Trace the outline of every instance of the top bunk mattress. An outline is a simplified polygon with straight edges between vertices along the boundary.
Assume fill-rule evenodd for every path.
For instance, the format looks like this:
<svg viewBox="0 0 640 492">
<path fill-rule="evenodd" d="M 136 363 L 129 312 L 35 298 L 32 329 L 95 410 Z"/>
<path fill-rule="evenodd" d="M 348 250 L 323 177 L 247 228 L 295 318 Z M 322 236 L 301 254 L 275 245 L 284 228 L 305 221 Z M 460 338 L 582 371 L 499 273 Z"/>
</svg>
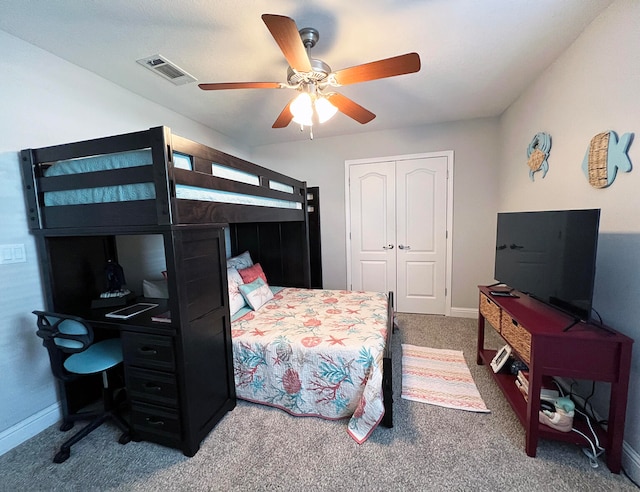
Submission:
<svg viewBox="0 0 640 492">
<path fill-rule="evenodd" d="M 60 206 L 133 201 L 140 200 L 152 200 L 156 198 L 155 185 L 151 182 L 45 192 L 44 198 L 45 206 Z M 102 171 L 107 171 L 144 166 L 152 166 L 152 158 L 151 149 L 115 153 L 58 161 L 44 171 L 44 177 L 61 176 Z M 177 199 L 292 209 L 302 209 L 302 204 L 298 202 L 191 186 L 176 183 L 175 192 Z M 213 174 L 223 178 L 257 185 L 260 182 L 253 183 L 243 173 L 212 163 Z M 192 170 L 191 159 L 188 155 L 173 153 L 174 168 Z M 293 189 L 274 181 L 270 188 L 292 193 Z"/>
</svg>

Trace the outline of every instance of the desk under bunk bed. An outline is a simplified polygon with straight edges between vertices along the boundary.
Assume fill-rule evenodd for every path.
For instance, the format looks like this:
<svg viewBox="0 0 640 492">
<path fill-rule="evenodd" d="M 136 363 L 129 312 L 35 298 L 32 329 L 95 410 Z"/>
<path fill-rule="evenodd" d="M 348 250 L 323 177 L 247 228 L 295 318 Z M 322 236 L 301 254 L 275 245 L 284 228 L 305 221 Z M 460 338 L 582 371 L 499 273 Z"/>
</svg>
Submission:
<svg viewBox="0 0 640 492">
<path fill-rule="evenodd" d="M 268 277 L 271 285 L 301 289 L 311 288 L 309 233 L 306 183 L 173 134 L 168 127 L 156 127 L 144 131 L 22 151 L 21 160 L 29 225 L 38 245 L 47 310 L 83 316 L 105 337 L 120 336 L 124 352 L 124 377 L 131 406 L 132 437 L 177 448 L 191 457 L 217 422 L 237 404 L 226 258 L 248 252 Z M 151 257 L 163 264 L 167 296 L 145 298 L 136 286 L 123 302 L 157 304 L 150 309 L 126 320 L 104 316 L 116 308 L 96 301 L 105 290 L 105 267 L 125 260 L 134 266 L 152 262 Z M 390 342 L 393 313 L 389 295 L 386 335 L 388 342 L 384 348 L 384 425 L 391 426 L 391 383 Z M 87 404 L 88 394 L 69 385 L 61 386 L 63 411 L 74 411 Z M 151 319 L 170 312 L 169 323 Z"/>
</svg>

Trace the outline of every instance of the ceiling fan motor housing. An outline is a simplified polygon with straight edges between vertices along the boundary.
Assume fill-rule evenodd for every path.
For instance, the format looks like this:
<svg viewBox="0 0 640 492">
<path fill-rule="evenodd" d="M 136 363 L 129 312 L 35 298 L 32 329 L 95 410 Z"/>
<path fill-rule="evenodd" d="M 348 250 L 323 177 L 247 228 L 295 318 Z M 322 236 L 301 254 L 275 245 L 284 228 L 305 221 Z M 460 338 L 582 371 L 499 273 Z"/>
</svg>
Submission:
<svg viewBox="0 0 640 492">
<path fill-rule="evenodd" d="M 287 74 L 287 80 L 290 85 L 296 85 L 305 82 L 320 82 L 327 78 L 331 71 L 330 66 L 321 60 L 310 58 L 310 63 L 312 68 L 312 72 L 296 72 L 290 67 L 288 67 Z"/>
</svg>

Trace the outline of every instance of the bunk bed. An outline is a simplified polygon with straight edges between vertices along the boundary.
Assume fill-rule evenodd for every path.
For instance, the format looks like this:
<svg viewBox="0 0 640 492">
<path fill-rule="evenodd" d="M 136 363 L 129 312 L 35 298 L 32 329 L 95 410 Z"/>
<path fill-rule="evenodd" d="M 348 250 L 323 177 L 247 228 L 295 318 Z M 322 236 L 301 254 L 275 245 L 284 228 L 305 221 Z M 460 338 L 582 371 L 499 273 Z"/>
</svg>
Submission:
<svg viewBox="0 0 640 492">
<path fill-rule="evenodd" d="M 156 127 L 147 130 L 36 149 L 26 149 L 20 152 L 29 227 L 35 236 L 42 263 L 47 309 L 95 317 L 95 310 L 87 309 L 102 289 L 101 271 L 106 261 L 118 261 L 117 235 L 157 234 L 163 237 L 169 298 L 157 300 L 158 307 L 119 324 L 125 346 L 125 375 L 128 387 L 138 385 L 132 394 L 134 437 L 180 448 L 188 457 L 196 453 L 199 444 L 224 413 L 234 407 L 236 398 L 233 359 L 226 258 L 246 252 L 261 266 L 271 285 L 291 289 L 310 289 L 309 224 L 306 183 L 173 134 L 168 127 Z M 379 423 L 392 427 L 391 340 L 393 321 L 392 293 L 385 297 L 385 315 L 374 320 L 382 340 L 376 365 L 384 409 L 374 418 L 365 434 L 348 432 L 361 443 Z M 161 335 L 168 340 L 171 361 L 166 365 L 127 357 L 127 342 L 131 352 L 147 347 Z M 135 377 L 150 378 L 159 368 L 176 380 L 169 399 L 146 394 Z M 201 376 L 215 371 L 224 372 L 215 401 L 202 399 L 211 392 Z M 170 406 L 177 426 L 168 433 L 146 425 L 166 417 Z M 150 318 L 164 310 L 171 312 L 171 323 L 153 323 Z M 203 331 L 205 322 L 216 324 L 216 340 Z M 208 345 L 224 362 L 212 362 L 203 349 Z M 97 325 L 113 329 L 113 321 L 92 319 Z M 251 314 L 233 323 L 246 323 Z"/>
</svg>

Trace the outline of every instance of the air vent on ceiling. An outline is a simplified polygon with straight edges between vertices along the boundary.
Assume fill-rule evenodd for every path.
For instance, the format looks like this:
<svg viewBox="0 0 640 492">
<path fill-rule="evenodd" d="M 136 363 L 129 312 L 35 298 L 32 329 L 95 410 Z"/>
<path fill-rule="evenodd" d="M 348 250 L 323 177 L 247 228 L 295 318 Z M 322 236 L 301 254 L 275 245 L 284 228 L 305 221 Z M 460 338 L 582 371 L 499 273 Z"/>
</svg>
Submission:
<svg viewBox="0 0 640 492">
<path fill-rule="evenodd" d="M 171 62 L 160 54 L 137 60 L 137 62 L 161 76 L 176 85 L 181 85 L 193 82 L 195 82 L 197 79 Z"/>
</svg>

